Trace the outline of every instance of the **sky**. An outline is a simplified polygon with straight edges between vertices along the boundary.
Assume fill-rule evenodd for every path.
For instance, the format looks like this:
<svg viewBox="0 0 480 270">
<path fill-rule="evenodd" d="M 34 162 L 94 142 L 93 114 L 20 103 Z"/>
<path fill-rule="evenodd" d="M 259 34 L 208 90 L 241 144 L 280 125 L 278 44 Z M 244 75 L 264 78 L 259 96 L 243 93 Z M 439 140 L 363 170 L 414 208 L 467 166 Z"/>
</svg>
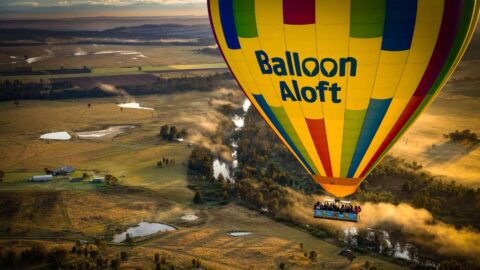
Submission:
<svg viewBox="0 0 480 270">
<path fill-rule="evenodd" d="M 82 17 L 101 16 L 173 16 L 188 15 L 203 16 L 207 15 L 206 0 L 24 0 L 0 0 L 0 16 L 5 19 L 17 19 L 52 18 Z"/>
</svg>

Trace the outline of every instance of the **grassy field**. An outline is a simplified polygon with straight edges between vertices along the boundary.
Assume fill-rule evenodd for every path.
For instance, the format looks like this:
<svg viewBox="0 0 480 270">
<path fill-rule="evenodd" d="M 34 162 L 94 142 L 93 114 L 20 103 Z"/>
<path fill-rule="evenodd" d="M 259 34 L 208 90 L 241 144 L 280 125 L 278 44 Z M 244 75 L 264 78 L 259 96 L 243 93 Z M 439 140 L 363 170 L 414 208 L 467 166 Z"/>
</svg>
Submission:
<svg viewBox="0 0 480 270">
<path fill-rule="evenodd" d="M 215 269 L 227 269 L 276 268 L 281 261 L 285 263 L 292 269 L 360 269 L 367 260 L 380 269 L 400 269 L 402 268 L 376 257 L 359 255 L 351 265 L 346 258 L 336 255 L 341 248 L 302 231 L 276 222 L 257 213 L 232 204 L 226 206 L 210 208 L 198 208 L 191 204 L 193 193 L 187 186 L 186 164 L 191 150 L 190 143 L 204 145 L 219 153 L 229 153 L 218 134 L 219 130 L 233 130 L 233 125 L 228 117 L 217 111 L 221 105 L 230 104 L 236 108 L 244 98 L 240 91 L 221 89 L 212 92 L 202 93 L 195 92 L 161 96 L 146 96 L 135 99 L 143 106 L 152 107 L 156 111 L 127 109 L 121 111 L 115 103 L 121 100 L 112 98 L 83 100 L 45 101 L 22 101 L 17 109 L 11 102 L 0 103 L 1 124 L 6 128 L 0 129 L 0 168 L 6 172 L 4 182 L 0 184 L 0 200 L 1 216 L 0 237 L 8 239 L 26 238 L 25 246 L 32 238 L 52 246 L 69 242 L 51 242 L 47 239 L 90 239 L 115 227 L 122 228 L 143 221 L 164 222 L 176 226 L 179 230 L 171 233 L 161 234 L 153 239 L 140 243 L 134 247 L 111 246 L 107 249 L 114 254 L 120 250 L 128 250 L 131 258 L 123 267 L 136 267 L 148 265 L 154 253 L 159 251 L 181 265 L 188 265 L 193 258 L 199 258 L 205 266 Z M 73 183 L 61 178 L 45 183 L 33 183 L 25 181 L 32 175 L 43 173 L 43 167 L 55 168 L 64 165 L 73 165 L 80 172 L 99 175 L 111 173 L 119 177 L 120 186 L 110 187 L 103 184 Z M 136 125 L 125 133 L 106 140 L 82 140 L 74 135 L 78 131 L 98 130 L 112 125 Z M 168 143 L 158 139 L 159 127 L 164 124 L 175 125 L 180 129 L 186 128 L 189 133 L 186 143 Z M 74 137 L 69 141 L 46 141 L 38 139 L 42 133 L 67 130 Z M 315 250 L 319 253 L 318 262 L 310 263 L 299 248 L 299 242 L 305 243 L 305 251 Z M 155 165 L 164 156 L 175 159 L 177 165 L 159 169 Z M 254 233 L 250 236 L 234 238 L 225 234 L 233 230 L 245 230 Z M 195 213 L 200 219 L 191 223 L 181 220 L 182 215 Z"/>
<path fill-rule="evenodd" d="M 43 168 L 54 168 L 67 164 L 74 166 L 80 170 L 100 174 L 111 173 L 120 177 L 122 184 L 144 185 L 177 197 L 176 193 L 166 190 L 181 186 L 174 181 L 185 180 L 185 164 L 190 152 L 189 143 L 211 145 L 220 149 L 218 142 L 212 140 L 217 127 L 225 122 L 230 123 L 227 117 L 217 111 L 215 103 L 209 106 L 208 101 L 217 99 L 221 100 L 228 99 L 227 95 L 233 93 L 230 99 L 241 99 L 241 93 L 237 91 L 221 90 L 210 93 L 200 93 L 192 92 L 184 94 L 159 96 L 146 96 L 136 99 L 142 106 L 155 108 L 155 111 L 128 109 L 121 110 L 115 103 L 126 100 L 112 98 L 87 100 L 47 101 L 22 101 L 17 109 L 11 102 L 0 103 L 1 122 L 5 128 L 0 131 L 0 163 L 3 170 L 7 172 L 5 180 L 0 189 L 13 189 L 29 187 L 47 189 L 65 187 L 76 189 L 89 189 L 92 185 L 80 183 L 66 183 L 60 180 L 42 184 L 32 183 L 10 184 L 18 181 L 23 182 L 33 174 L 43 173 Z M 75 136 L 75 132 L 80 131 L 100 130 L 112 125 L 135 125 L 136 127 L 112 139 L 106 140 L 81 140 Z M 186 128 L 190 135 L 187 143 L 165 143 L 158 138 L 159 129 L 162 124 L 176 125 L 178 129 Z M 38 139 L 41 134 L 57 131 L 67 131 L 75 137 L 69 141 L 46 141 Z M 176 159 L 176 166 L 159 169 L 155 165 L 163 156 Z M 86 107 L 89 102 L 92 108 Z M 189 193 L 185 199 L 190 198 Z M 165 178 L 169 183 L 164 183 Z"/>
<path fill-rule="evenodd" d="M 100 68 L 93 68 L 90 73 L 55 74 L 39 75 L 30 75 L 6 76 L 0 77 L 4 80 L 19 80 L 25 82 L 31 81 L 36 82 L 40 80 L 72 78 L 100 77 L 105 76 L 128 75 L 135 75 L 151 73 L 153 74 L 160 75 L 166 73 L 175 72 L 173 73 L 188 72 L 185 74 L 191 75 L 191 72 L 196 70 L 210 73 L 222 70 L 227 71 L 227 67 L 225 63 L 204 64 L 173 65 L 155 66 L 147 66 L 124 67 L 114 67 L 110 68 L 106 67 Z"/>
<path fill-rule="evenodd" d="M 36 69 L 53 69 L 62 66 L 66 68 L 79 68 L 86 66 L 90 68 L 119 67 L 155 66 L 178 65 L 212 63 L 219 63 L 223 62 L 221 56 L 215 56 L 199 53 L 196 51 L 204 47 L 192 46 L 140 46 L 118 45 L 61 45 L 47 46 L 25 46 L 5 47 L 0 50 L 0 63 L 2 63 L 2 68 L 27 65 L 22 60 L 26 55 L 28 58 L 41 57 L 37 61 L 33 62 L 29 65 Z"/>
<path fill-rule="evenodd" d="M 480 79 L 477 72 L 480 61 L 467 59 L 461 63 L 449 82 L 429 108 L 397 143 L 391 152 L 395 156 L 404 158 L 411 161 L 415 160 L 423 165 L 424 169 L 436 175 L 441 175 L 445 177 L 476 188 L 480 187 L 480 147 L 476 146 L 467 146 L 457 143 L 452 143 L 443 138 L 443 134 L 459 130 L 468 129 L 478 134 L 480 130 L 480 94 L 478 90 Z"/>
</svg>

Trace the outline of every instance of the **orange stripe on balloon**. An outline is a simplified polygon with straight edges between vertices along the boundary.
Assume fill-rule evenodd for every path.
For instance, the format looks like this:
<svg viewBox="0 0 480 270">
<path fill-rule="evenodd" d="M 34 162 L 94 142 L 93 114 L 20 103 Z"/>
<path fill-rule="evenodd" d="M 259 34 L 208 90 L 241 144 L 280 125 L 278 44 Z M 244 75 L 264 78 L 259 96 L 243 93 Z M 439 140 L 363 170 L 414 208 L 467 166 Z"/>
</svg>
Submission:
<svg viewBox="0 0 480 270">
<path fill-rule="evenodd" d="M 326 173 L 329 177 L 333 176 L 331 162 L 329 154 L 328 143 L 326 132 L 326 128 L 324 119 L 305 119 L 309 130 L 316 148 L 316 149 Z"/>
</svg>

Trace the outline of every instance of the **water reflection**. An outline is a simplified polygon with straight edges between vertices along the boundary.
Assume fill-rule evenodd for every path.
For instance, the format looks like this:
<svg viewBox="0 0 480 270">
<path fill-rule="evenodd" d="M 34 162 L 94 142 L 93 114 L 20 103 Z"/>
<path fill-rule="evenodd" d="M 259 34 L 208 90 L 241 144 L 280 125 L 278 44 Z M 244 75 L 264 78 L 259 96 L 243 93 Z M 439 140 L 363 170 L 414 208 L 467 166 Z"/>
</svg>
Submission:
<svg viewBox="0 0 480 270">
<path fill-rule="evenodd" d="M 426 266 L 434 266 L 437 264 L 430 259 L 430 254 L 423 253 L 420 249 L 411 243 L 407 242 L 401 235 L 392 234 L 385 230 L 369 228 L 365 229 L 358 229 L 355 227 L 349 227 L 344 229 L 344 241 L 349 247 L 361 249 L 367 249 L 370 251 L 389 257 L 396 258 Z"/>
<path fill-rule="evenodd" d="M 126 240 L 127 236 L 127 233 L 130 237 L 134 238 L 135 237 L 139 237 L 151 235 L 159 232 L 172 231 L 173 231 L 177 229 L 173 227 L 162 223 L 158 223 L 140 222 L 139 224 L 134 227 L 129 227 L 126 231 L 119 234 L 114 235 L 113 243 L 120 243 Z"/>
<path fill-rule="evenodd" d="M 233 150 L 232 155 L 233 160 L 230 165 L 226 162 L 222 161 L 218 158 L 214 160 L 213 165 L 214 176 L 216 180 L 221 173 L 226 180 L 234 181 L 233 177 L 231 173 L 231 168 L 238 168 L 237 152 L 238 144 L 237 140 L 231 139 L 231 146 Z M 232 121 L 235 126 L 235 131 L 241 130 L 244 126 L 245 122 L 245 117 L 248 111 L 251 106 L 251 102 L 246 98 L 242 106 L 243 111 L 240 115 L 236 114 L 232 117 Z"/>
</svg>

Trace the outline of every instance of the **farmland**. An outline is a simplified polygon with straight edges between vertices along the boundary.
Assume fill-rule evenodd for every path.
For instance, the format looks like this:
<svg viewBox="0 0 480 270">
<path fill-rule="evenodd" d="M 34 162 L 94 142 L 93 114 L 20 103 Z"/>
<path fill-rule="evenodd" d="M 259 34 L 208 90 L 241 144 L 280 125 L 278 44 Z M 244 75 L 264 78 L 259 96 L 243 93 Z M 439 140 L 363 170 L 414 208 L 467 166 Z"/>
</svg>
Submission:
<svg viewBox="0 0 480 270">
<path fill-rule="evenodd" d="M 188 264 L 192 258 L 199 258 L 205 266 L 217 269 L 247 269 L 254 266 L 273 267 L 281 261 L 291 265 L 292 269 L 319 268 L 323 265 L 340 269 L 359 269 L 366 260 L 377 266 L 387 269 L 400 269 L 400 267 L 374 257 L 362 255 L 351 265 L 346 259 L 334 254 L 341 248 L 316 238 L 305 232 L 273 221 L 259 214 L 233 204 L 218 208 L 212 211 L 208 208 L 196 207 L 190 203 L 194 193 L 188 188 L 186 163 L 191 150 L 188 143 L 168 143 L 158 139 L 159 125 L 168 124 L 188 129 L 187 142 L 207 146 L 218 153 L 231 151 L 222 142 L 222 136 L 217 135 L 220 130 L 233 130 L 233 124 L 228 117 L 218 111 L 220 105 L 229 104 L 238 108 L 243 98 L 241 91 L 221 89 L 212 92 L 198 92 L 161 96 L 143 96 L 135 99 L 143 106 L 152 107 L 155 111 L 127 109 L 122 111 L 117 107 L 115 98 L 54 101 L 22 101 L 18 109 L 8 102 L 0 102 L 0 112 L 3 116 L 2 125 L 9 128 L 2 129 L 0 136 L 1 163 L 6 175 L 4 182 L 0 184 L 2 225 L 0 235 L 7 240 L 19 236 L 29 239 L 41 239 L 47 246 L 58 245 L 47 239 L 91 239 L 95 235 L 105 233 L 113 227 L 122 228 L 145 220 L 164 222 L 175 225 L 180 230 L 161 235 L 153 239 L 139 244 L 133 249 L 121 246 L 109 246 L 107 250 L 114 253 L 119 250 L 128 250 L 132 259 L 126 265 L 146 265 L 154 253 L 158 252 L 175 260 L 180 265 Z M 41 174 L 44 167 L 55 168 L 66 164 L 72 165 L 82 172 L 100 175 L 111 173 L 120 177 L 119 186 L 110 187 L 103 184 L 73 183 L 61 178 L 45 183 L 30 183 L 25 180 L 34 174 Z M 69 141 L 44 141 L 37 138 L 44 132 L 64 130 L 74 135 L 76 131 L 95 130 L 108 126 L 126 124 L 137 126 L 114 138 L 103 140 L 82 140 L 75 137 Z M 319 252 L 319 263 L 310 264 L 298 246 L 300 242 L 304 243 L 306 249 Z M 163 156 L 175 158 L 177 165 L 158 169 L 154 163 Z M 233 239 L 224 233 L 232 230 L 245 230 L 253 232 L 252 236 Z M 193 213 L 199 217 L 198 221 L 189 224 L 179 218 L 187 213 Z M 21 205 L 12 204 L 17 200 Z"/>
</svg>

